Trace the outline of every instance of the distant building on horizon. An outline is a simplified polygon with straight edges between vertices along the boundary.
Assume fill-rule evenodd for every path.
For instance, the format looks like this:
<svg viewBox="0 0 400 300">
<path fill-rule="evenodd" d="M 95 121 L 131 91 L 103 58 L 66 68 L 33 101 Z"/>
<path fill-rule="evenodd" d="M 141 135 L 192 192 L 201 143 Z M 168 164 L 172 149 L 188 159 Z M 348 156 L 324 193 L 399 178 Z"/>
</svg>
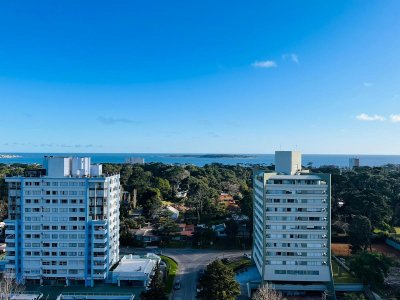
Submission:
<svg viewBox="0 0 400 300">
<path fill-rule="evenodd" d="M 145 159 L 140 157 L 129 157 L 125 159 L 125 163 L 135 165 L 135 164 L 142 165 L 145 163 Z"/>
<path fill-rule="evenodd" d="M 356 157 L 351 157 L 353 158 L 349 158 L 349 168 L 352 169 L 356 167 L 360 167 L 360 159 Z"/>
<path fill-rule="evenodd" d="M 331 190 L 331 174 L 312 174 L 301 169 L 301 153 L 297 151 L 275 151 L 275 171 L 254 170 L 253 174 L 254 202 L 253 259 L 261 276 L 262 281 L 272 283 L 276 288 L 290 295 L 294 295 L 299 292 L 305 294 L 309 291 L 318 291 L 323 292 L 327 290 L 332 294 L 334 289 L 331 268 L 331 240 L 330 236 L 331 218 L 330 212 Z"/>
<path fill-rule="evenodd" d="M 69 285 L 75 283 L 80 283 L 86 286 L 93 286 L 95 282 L 104 282 L 108 276 L 111 268 L 119 259 L 119 214 L 120 192 L 120 175 L 102 175 L 102 165 L 92 165 L 89 157 L 51 157 L 44 157 L 44 169 L 28 171 L 22 176 L 9 177 L 5 179 L 8 185 L 8 215 L 6 233 L 6 248 L 7 256 L 6 275 L 16 278 L 17 282 L 29 284 L 60 284 Z"/>
</svg>

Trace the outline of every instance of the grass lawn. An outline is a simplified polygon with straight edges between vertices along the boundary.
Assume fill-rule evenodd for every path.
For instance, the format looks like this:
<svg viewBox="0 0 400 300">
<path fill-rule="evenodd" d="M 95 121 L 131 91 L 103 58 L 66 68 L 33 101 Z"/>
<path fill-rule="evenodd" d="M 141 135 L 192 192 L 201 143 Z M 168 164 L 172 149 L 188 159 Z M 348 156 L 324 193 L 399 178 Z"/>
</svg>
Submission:
<svg viewBox="0 0 400 300">
<path fill-rule="evenodd" d="M 227 266 L 231 267 L 235 272 L 246 267 L 250 266 L 251 264 L 251 260 L 246 258 L 242 258 L 238 260 L 229 261 L 231 262 L 227 263 Z"/>
<path fill-rule="evenodd" d="M 165 289 L 166 293 L 170 293 L 172 290 L 173 285 L 176 274 L 178 269 L 178 265 L 176 262 L 176 261 L 169 257 L 162 255 L 160 255 L 161 258 L 167 265 L 168 274 L 166 282 Z"/>
<path fill-rule="evenodd" d="M 380 229 L 377 229 L 377 228 L 373 230 L 373 233 L 379 234 L 377 233 L 385 232 Z M 396 234 L 400 234 L 400 227 L 394 227 L 395 233 Z"/>
<path fill-rule="evenodd" d="M 335 283 L 360 283 L 360 280 L 355 277 L 344 269 L 338 265 L 336 261 L 332 260 L 332 268 L 334 280 Z M 339 276 L 339 267 L 341 269 L 341 273 Z"/>
</svg>

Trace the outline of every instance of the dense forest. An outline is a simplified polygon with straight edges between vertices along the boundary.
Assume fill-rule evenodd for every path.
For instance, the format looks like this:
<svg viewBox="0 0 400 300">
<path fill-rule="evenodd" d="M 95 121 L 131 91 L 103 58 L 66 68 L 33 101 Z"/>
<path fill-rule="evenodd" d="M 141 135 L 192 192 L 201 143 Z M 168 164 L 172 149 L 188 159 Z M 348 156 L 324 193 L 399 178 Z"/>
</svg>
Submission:
<svg viewBox="0 0 400 300">
<path fill-rule="evenodd" d="M 231 194 L 239 205 L 242 214 L 252 217 L 252 170 L 253 166 L 212 164 L 201 167 L 190 165 L 169 165 L 158 163 L 151 163 L 143 165 L 115 164 L 103 164 L 104 173 L 120 173 L 123 190 L 136 195 L 137 206 L 142 207 L 143 219 L 151 219 L 165 202 L 182 205 L 186 207 L 185 219 L 195 223 L 208 223 L 225 218 L 229 213 L 218 201 L 219 194 L 223 192 Z M 389 165 L 380 167 L 360 167 L 352 170 L 329 166 L 314 168 L 310 171 L 317 173 L 332 173 L 332 221 L 333 233 L 349 234 L 349 225 L 354 218 L 362 216 L 369 220 L 372 230 L 377 229 L 388 232 L 392 232 L 395 226 L 400 226 L 400 167 L 396 165 Z M 7 191 L 3 177 L 23 174 L 24 169 L 39 167 L 35 165 L 13 164 L 0 164 L 0 219 L 4 219 L 6 215 L 6 207 Z M 127 206 L 121 206 L 121 218 L 125 219 L 132 203 Z M 133 227 L 137 225 L 129 221 L 128 227 Z M 187 197 L 182 197 L 183 192 Z"/>
</svg>

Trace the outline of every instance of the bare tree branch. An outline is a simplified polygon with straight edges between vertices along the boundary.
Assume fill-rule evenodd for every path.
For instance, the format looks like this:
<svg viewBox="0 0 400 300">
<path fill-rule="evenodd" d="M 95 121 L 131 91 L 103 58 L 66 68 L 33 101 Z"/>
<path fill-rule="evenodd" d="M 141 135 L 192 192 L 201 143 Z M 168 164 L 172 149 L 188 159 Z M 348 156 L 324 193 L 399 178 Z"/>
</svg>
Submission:
<svg viewBox="0 0 400 300">
<path fill-rule="evenodd" d="M 253 294 L 252 300 L 283 300 L 284 298 L 281 293 L 273 288 L 271 284 L 266 283 L 266 284 L 259 288 L 254 295 Z"/>
</svg>

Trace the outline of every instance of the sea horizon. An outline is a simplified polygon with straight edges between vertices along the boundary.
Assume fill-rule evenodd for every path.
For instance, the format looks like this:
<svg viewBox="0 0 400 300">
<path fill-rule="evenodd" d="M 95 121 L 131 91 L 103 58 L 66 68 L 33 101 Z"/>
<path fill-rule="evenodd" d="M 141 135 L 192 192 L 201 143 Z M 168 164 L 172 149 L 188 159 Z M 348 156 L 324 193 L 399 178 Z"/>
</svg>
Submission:
<svg viewBox="0 0 400 300">
<path fill-rule="evenodd" d="M 185 164 L 191 164 L 199 166 L 203 166 L 207 164 L 218 163 L 229 165 L 243 164 L 244 165 L 269 165 L 274 163 L 274 154 L 236 153 L 128 153 L 86 152 L 0 152 L 0 155 L 14 155 L 18 157 L 0 158 L 0 163 L 9 164 L 17 163 L 32 164 L 42 164 L 44 156 L 87 156 L 91 157 L 93 163 L 124 163 L 127 158 L 132 157 L 137 157 L 144 158 L 146 163 Z M 326 165 L 334 165 L 340 167 L 347 167 L 349 164 L 349 159 L 353 157 L 360 158 L 360 166 L 380 166 L 390 164 L 400 164 L 400 155 L 360 154 L 302 154 L 303 158 L 303 165 L 311 165 L 315 167 Z"/>
</svg>

